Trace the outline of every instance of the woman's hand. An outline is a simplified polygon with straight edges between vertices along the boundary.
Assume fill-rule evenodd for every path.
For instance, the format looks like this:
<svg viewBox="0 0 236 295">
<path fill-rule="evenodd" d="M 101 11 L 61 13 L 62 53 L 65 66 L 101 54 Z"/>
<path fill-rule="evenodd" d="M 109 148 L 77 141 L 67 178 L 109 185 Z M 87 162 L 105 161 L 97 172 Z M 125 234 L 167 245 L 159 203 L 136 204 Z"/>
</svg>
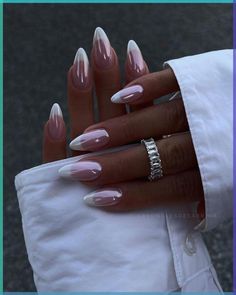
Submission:
<svg viewBox="0 0 236 295">
<path fill-rule="evenodd" d="M 159 148 L 164 173 L 164 177 L 154 182 L 149 182 L 145 179 L 149 174 L 149 164 L 147 154 L 143 144 L 124 151 L 97 157 L 93 157 L 82 160 L 74 166 L 65 167 L 60 173 L 65 176 L 75 178 L 88 184 L 103 186 L 100 190 L 84 198 L 91 204 L 111 208 L 115 210 L 127 210 L 169 202 L 194 201 L 202 199 L 199 213 L 204 212 L 204 205 L 202 187 L 196 159 L 187 123 L 182 100 L 177 100 L 157 106 L 149 107 L 143 110 L 141 108 L 153 105 L 153 99 L 180 90 L 173 72 L 169 69 L 141 77 L 149 72 L 148 68 L 137 45 L 133 41 L 129 41 L 125 69 L 126 84 L 131 83 L 117 94 L 121 87 L 119 66 L 116 54 L 103 30 L 99 28 L 95 30 L 92 54 L 91 52 L 92 68 L 90 68 L 87 56 L 83 49 L 78 50 L 73 64 L 68 73 L 68 101 L 70 120 L 71 147 L 75 150 L 73 156 L 84 151 L 93 151 L 139 141 L 143 138 L 155 137 Z M 49 119 L 44 128 L 43 161 L 48 162 L 66 158 L 66 129 L 61 110 L 58 104 L 53 104 Z M 93 91 L 94 85 L 96 90 L 100 118 L 103 122 L 93 125 L 94 121 Z M 130 109 L 138 111 L 126 114 L 125 107 L 122 103 L 130 103 Z M 162 138 L 165 134 L 176 134 L 170 137 Z"/>
<path fill-rule="evenodd" d="M 150 183 L 147 178 L 150 173 L 150 166 L 147 152 L 143 144 L 132 146 L 127 149 L 98 156 L 87 156 L 76 163 L 62 167 L 59 172 L 62 176 L 85 182 L 90 185 L 102 187 L 84 198 L 89 205 L 106 207 L 110 210 L 129 210 L 169 203 L 193 202 L 202 200 L 203 194 L 201 179 L 186 116 L 182 99 L 178 98 L 162 104 L 153 106 L 128 114 L 107 120 L 91 126 L 81 135 L 71 142 L 70 147 L 75 150 L 84 151 L 96 151 L 106 148 L 116 147 L 131 143 L 138 142 L 142 139 L 154 138 L 159 151 L 164 177 Z M 110 100 L 121 103 L 141 104 L 151 102 L 156 98 L 180 89 L 171 68 L 163 71 L 146 75 L 136 80 L 114 95 Z"/>
<path fill-rule="evenodd" d="M 100 27 L 95 30 L 91 58 L 91 63 L 92 67 L 90 67 L 88 58 L 85 51 L 81 48 L 77 52 L 74 62 L 68 72 L 68 105 L 70 117 L 70 134 L 72 139 L 83 133 L 86 128 L 95 122 L 94 115 L 94 108 L 93 91 L 95 87 L 98 105 L 99 119 L 104 120 L 125 114 L 126 110 L 125 105 L 116 105 L 112 103 L 110 99 L 112 95 L 121 89 L 120 72 L 118 60 L 115 50 L 111 46 L 109 41 L 105 33 Z M 43 162 L 49 162 L 62 159 L 67 157 L 66 146 L 66 127 L 63 119 L 62 112 L 58 104 L 54 104 L 51 111 L 49 119 L 44 128 L 43 158 Z M 127 56 L 125 66 L 125 74 L 126 84 L 135 79 L 150 72 L 137 45 L 134 41 L 129 41 L 127 49 Z M 152 104 L 152 102 L 142 104 L 132 109 L 138 109 Z M 73 152 L 73 155 L 77 155 L 79 152 Z"/>
</svg>

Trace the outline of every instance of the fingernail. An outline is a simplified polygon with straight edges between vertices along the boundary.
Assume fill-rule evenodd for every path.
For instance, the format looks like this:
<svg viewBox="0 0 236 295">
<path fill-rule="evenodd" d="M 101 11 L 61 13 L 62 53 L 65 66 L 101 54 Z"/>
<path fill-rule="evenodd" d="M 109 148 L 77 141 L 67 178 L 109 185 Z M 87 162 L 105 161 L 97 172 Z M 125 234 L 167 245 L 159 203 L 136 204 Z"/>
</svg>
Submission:
<svg viewBox="0 0 236 295">
<path fill-rule="evenodd" d="M 93 192 L 89 194 L 84 197 L 84 201 L 89 205 L 94 206 L 111 206 L 119 203 L 121 199 L 122 195 L 122 194 L 121 190 L 110 188 L 108 188 L 104 190 L 98 190 Z"/>
<path fill-rule="evenodd" d="M 105 129 L 97 129 L 85 133 L 79 136 L 73 140 L 70 144 L 70 148 L 73 150 L 87 151 L 91 151 L 99 149 L 99 148 L 104 146 L 108 143 L 109 139 L 109 135 Z"/>
<path fill-rule="evenodd" d="M 94 56 L 95 62 L 97 66 L 103 69 L 107 69 L 108 68 L 112 65 L 114 61 L 111 47 L 110 42 L 106 34 L 102 28 L 98 27 L 97 27 L 95 31 L 93 40 Z"/>
<path fill-rule="evenodd" d="M 138 74 L 140 74 L 144 72 L 145 70 L 145 65 L 142 54 L 138 46 L 134 40 L 130 40 L 128 43 L 127 50 L 127 61 L 128 65 L 132 71 L 134 71 Z"/>
<path fill-rule="evenodd" d="M 142 86 L 138 85 L 134 85 L 123 89 L 116 93 L 111 97 L 111 101 L 114 103 L 128 103 L 133 102 L 137 100 L 141 97 L 142 97 L 143 93 L 144 90 Z"/>
<path fill-rule="evenodd" d="M 48 131 L 51 138 L 56 140 L 61 139 L 64 135 L 65 130 L 65 126 L 61 109 L 59 105 L 60 104 L 54 103 L 51 109 L 51 110 L 48 122 Z"/>
<path fill-rule="evenodd" d="M 81 181 L 89 181 L 94 180 L 99 177 L 100 173 L 101 175 L 102 168 L 100 164 L 96 162 L 90 161 L 81 161 L 76 163 L 75 163 L 62 167 L 58 172 L 61 176 L 67 178 L 72 178 Z"/>
<path fill-rule="evenodd" d="M 90 82 L 90 76 L 89 61 L 86 53 L 84 49 L 83 48 L 79 48 L 75 56 L 74 63 L 72 69 L 72 76 L 75 87 L 82 88 L 86 88 L 89 86 Z"/>
</svg>

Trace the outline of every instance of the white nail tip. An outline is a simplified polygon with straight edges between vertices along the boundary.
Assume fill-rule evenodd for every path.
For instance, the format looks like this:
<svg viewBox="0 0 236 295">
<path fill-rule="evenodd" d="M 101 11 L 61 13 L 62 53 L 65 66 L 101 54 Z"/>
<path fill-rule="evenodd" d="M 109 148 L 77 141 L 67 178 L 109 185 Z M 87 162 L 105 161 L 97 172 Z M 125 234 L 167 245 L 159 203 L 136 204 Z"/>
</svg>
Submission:
<svg viewBox="0 0 236 295">
<path fill-rule="evenodd" d="M 85 50 L 83 48 L 79 48 L 75 56 L 74 63 L 75 64 L 77 65 L 77 75 L 79 78 L 80 72 L 80 62 L 82 61 L 84 65 L 84 73 L 86 77 L 88 75 L 89 67 L 89 60 Z"/>
<path fill-rule="evenodd" d="M 69 145 L 70 148 L 74 150 L 82 150 L 80 138 L 80 136 L 78 136 L 78 137 L 71 141 Z"/>
<path fill-rule="evenodd" d="M 79 63 L 80 61 L 84 61 L 85 64 L 89 64 L 89 62 L 88 57 L 86 52 L 83 48 L 79 48 L 76 53 L 74 60 L 74 63 L 77 63 L 75 62 Z"/>
<path fill-rule="evenodd" d="M 131 53 L 130 52 L 135 50 L 141 52 L 140 49 L 137 44 L 134 40 L 129 40 L 127 47 L 127 53 Z"/>
<path fill-rule="evenodd" d="M 72 165 L 65 165 L 67 166 L 62 166 L 64 167 L 60 168 L 58 172 L 60 176 L 67 178 L 71 176 L 72 173 L 71 172 Z"/>
<path fill-rule="evenodd" d="M 53 118 L 58 117 L 64 118 L 63 117 L 62 111 L 58 103 L 54 103 L 52 107 L 50 112 L 50 116 L 49 117 L 53 119 Z"/>
<path fill-rule="evenodd" d="M 93 206 L 97 206 L 96 205 L 94 201 L 94 194 L 92 193 L 90 194 L 89 194 L 83 197 L 83 201 L 84 200 L 86 204 Z"/>
<path fill-rule="evenodd" d="M 97 40 L 101 39 L 105 41 L 105 40 L 109 42 L 109 40 L 105 32 L 101 27 L 97 27 L 95 30 L 94 34 L 93 41 L 94 42 Z"/>
<path fill-rule="evenodd" d="M 122 103 L 121 96 L 120 97 L 120 92 L 118 92 L 114 94 L 111 98 L 111 102 L 116 103 Z"/>
</svg>

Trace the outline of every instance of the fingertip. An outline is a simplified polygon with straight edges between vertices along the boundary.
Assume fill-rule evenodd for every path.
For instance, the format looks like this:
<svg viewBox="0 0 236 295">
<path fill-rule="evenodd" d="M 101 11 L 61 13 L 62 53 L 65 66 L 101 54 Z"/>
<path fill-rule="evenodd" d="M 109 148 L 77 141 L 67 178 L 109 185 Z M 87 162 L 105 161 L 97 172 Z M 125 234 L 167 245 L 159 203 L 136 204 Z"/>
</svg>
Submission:
<svg viewBox="0 0 236 295">
<path fill-rule="evenodd" d="M 116 93 L 111 97 L 111 102 L 116 103 L 121 103 L 125 104 L 126 103 L 133 103 L 138 101 L 142 99 L 144 89 L 143 88 L 141 85 L 134 85 L 124 88 Z"/>
<path fill-rule="evenodd" d="M 63 116 L 62 111 L 59 104 L 58 103 L 54 103 L 50 111 L 49 120 L 45 123 L 43 133 L 43 162 L 50 162 L 66 158 L 66 130 L 65 123 L 63 119 Z"/>
</svg>

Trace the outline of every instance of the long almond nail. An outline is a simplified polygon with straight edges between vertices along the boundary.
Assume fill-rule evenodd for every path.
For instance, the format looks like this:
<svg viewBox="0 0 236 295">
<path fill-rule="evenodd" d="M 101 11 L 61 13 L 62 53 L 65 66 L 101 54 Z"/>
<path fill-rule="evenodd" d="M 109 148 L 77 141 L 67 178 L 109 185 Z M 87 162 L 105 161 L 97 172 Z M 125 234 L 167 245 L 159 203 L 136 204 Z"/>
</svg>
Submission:
<svg viewBox="0 0 236 295">
<path fill-rule="evenodd" d="M 89 65 L 89 61 L 86 53 L 84 49 L 83 48 L 79 48 L 75 56 L 74 63 L 72 69 L 72 76 L 75 87 L 82 89 L 86 88 L 90 85 L 91 79 L 91 77 Z"/>
<path fill-rule="evenodd" d="M 93 40 L 94 58 L 95 62 L 97 66 L 103 69 L 107 69 L 114 63 L 114 59 L 110 42 L 106 34 L 102 28 L 98 27 L 97 27 L 95 31 Z"/>
<path fill-rule="evenodd" d="M 51 110 L 48 122 L 48 131 L 49 135 L 52 139 L 57 140 L 64 138 L 65 132 L 65 124 L 63 118 L 62 112 L 60 107 L 59 104 L 55 103 L 54 103 L 51 109 Z"/>
<path fill-rule="evenodd" d="M 141 74 L 145 72 L 145 63 L 141 52 L 138 46 L 134 40 L 130 40 L 128 43 L 127 50 L 127 63 L 131 71 L 138 73 L 136 74 Z"/>
<path fill-rule="evenodd" d="M 143 88 L 141 85 L 135 85 L 123 89 L 116 93 L 111 97 L 111 101 L 114 103 L 128 103 L 136 101 L 142 97 L 144 89 Z"/>
<path fill-rule="evenodd" d="M 98 149 L 106 145 L 109 141 L 109 135 L 105 129 L 97 129 L 85 133 L 81 135 L 76 138 L 70 143 L 70 147 L 72 150 L 89 151 L 93 151 Z"/>
<path fill-rule="evenodd" d="M 100 176 L 102 169 L 101 165 L 99 163 L 91 161 L 81 161 L 76 163 L 64 166 L 58 171 L 59 173 L 62 177 L 76 179 L 80 181 L 90 181 L 94 180 Z"/>
<path fill-rule="evenodd" d="M 112 188 L 107 188 L 104 190 L 98 190 L 93 192 L 89 194 L 84 197 L 84 200 L 88 205 L 101 207 L 102 206 L 110 206 L 118 204 L 120 202 L 122 195 L 122 194 L 121 190 L 116 189 Z"/>
</svg>

